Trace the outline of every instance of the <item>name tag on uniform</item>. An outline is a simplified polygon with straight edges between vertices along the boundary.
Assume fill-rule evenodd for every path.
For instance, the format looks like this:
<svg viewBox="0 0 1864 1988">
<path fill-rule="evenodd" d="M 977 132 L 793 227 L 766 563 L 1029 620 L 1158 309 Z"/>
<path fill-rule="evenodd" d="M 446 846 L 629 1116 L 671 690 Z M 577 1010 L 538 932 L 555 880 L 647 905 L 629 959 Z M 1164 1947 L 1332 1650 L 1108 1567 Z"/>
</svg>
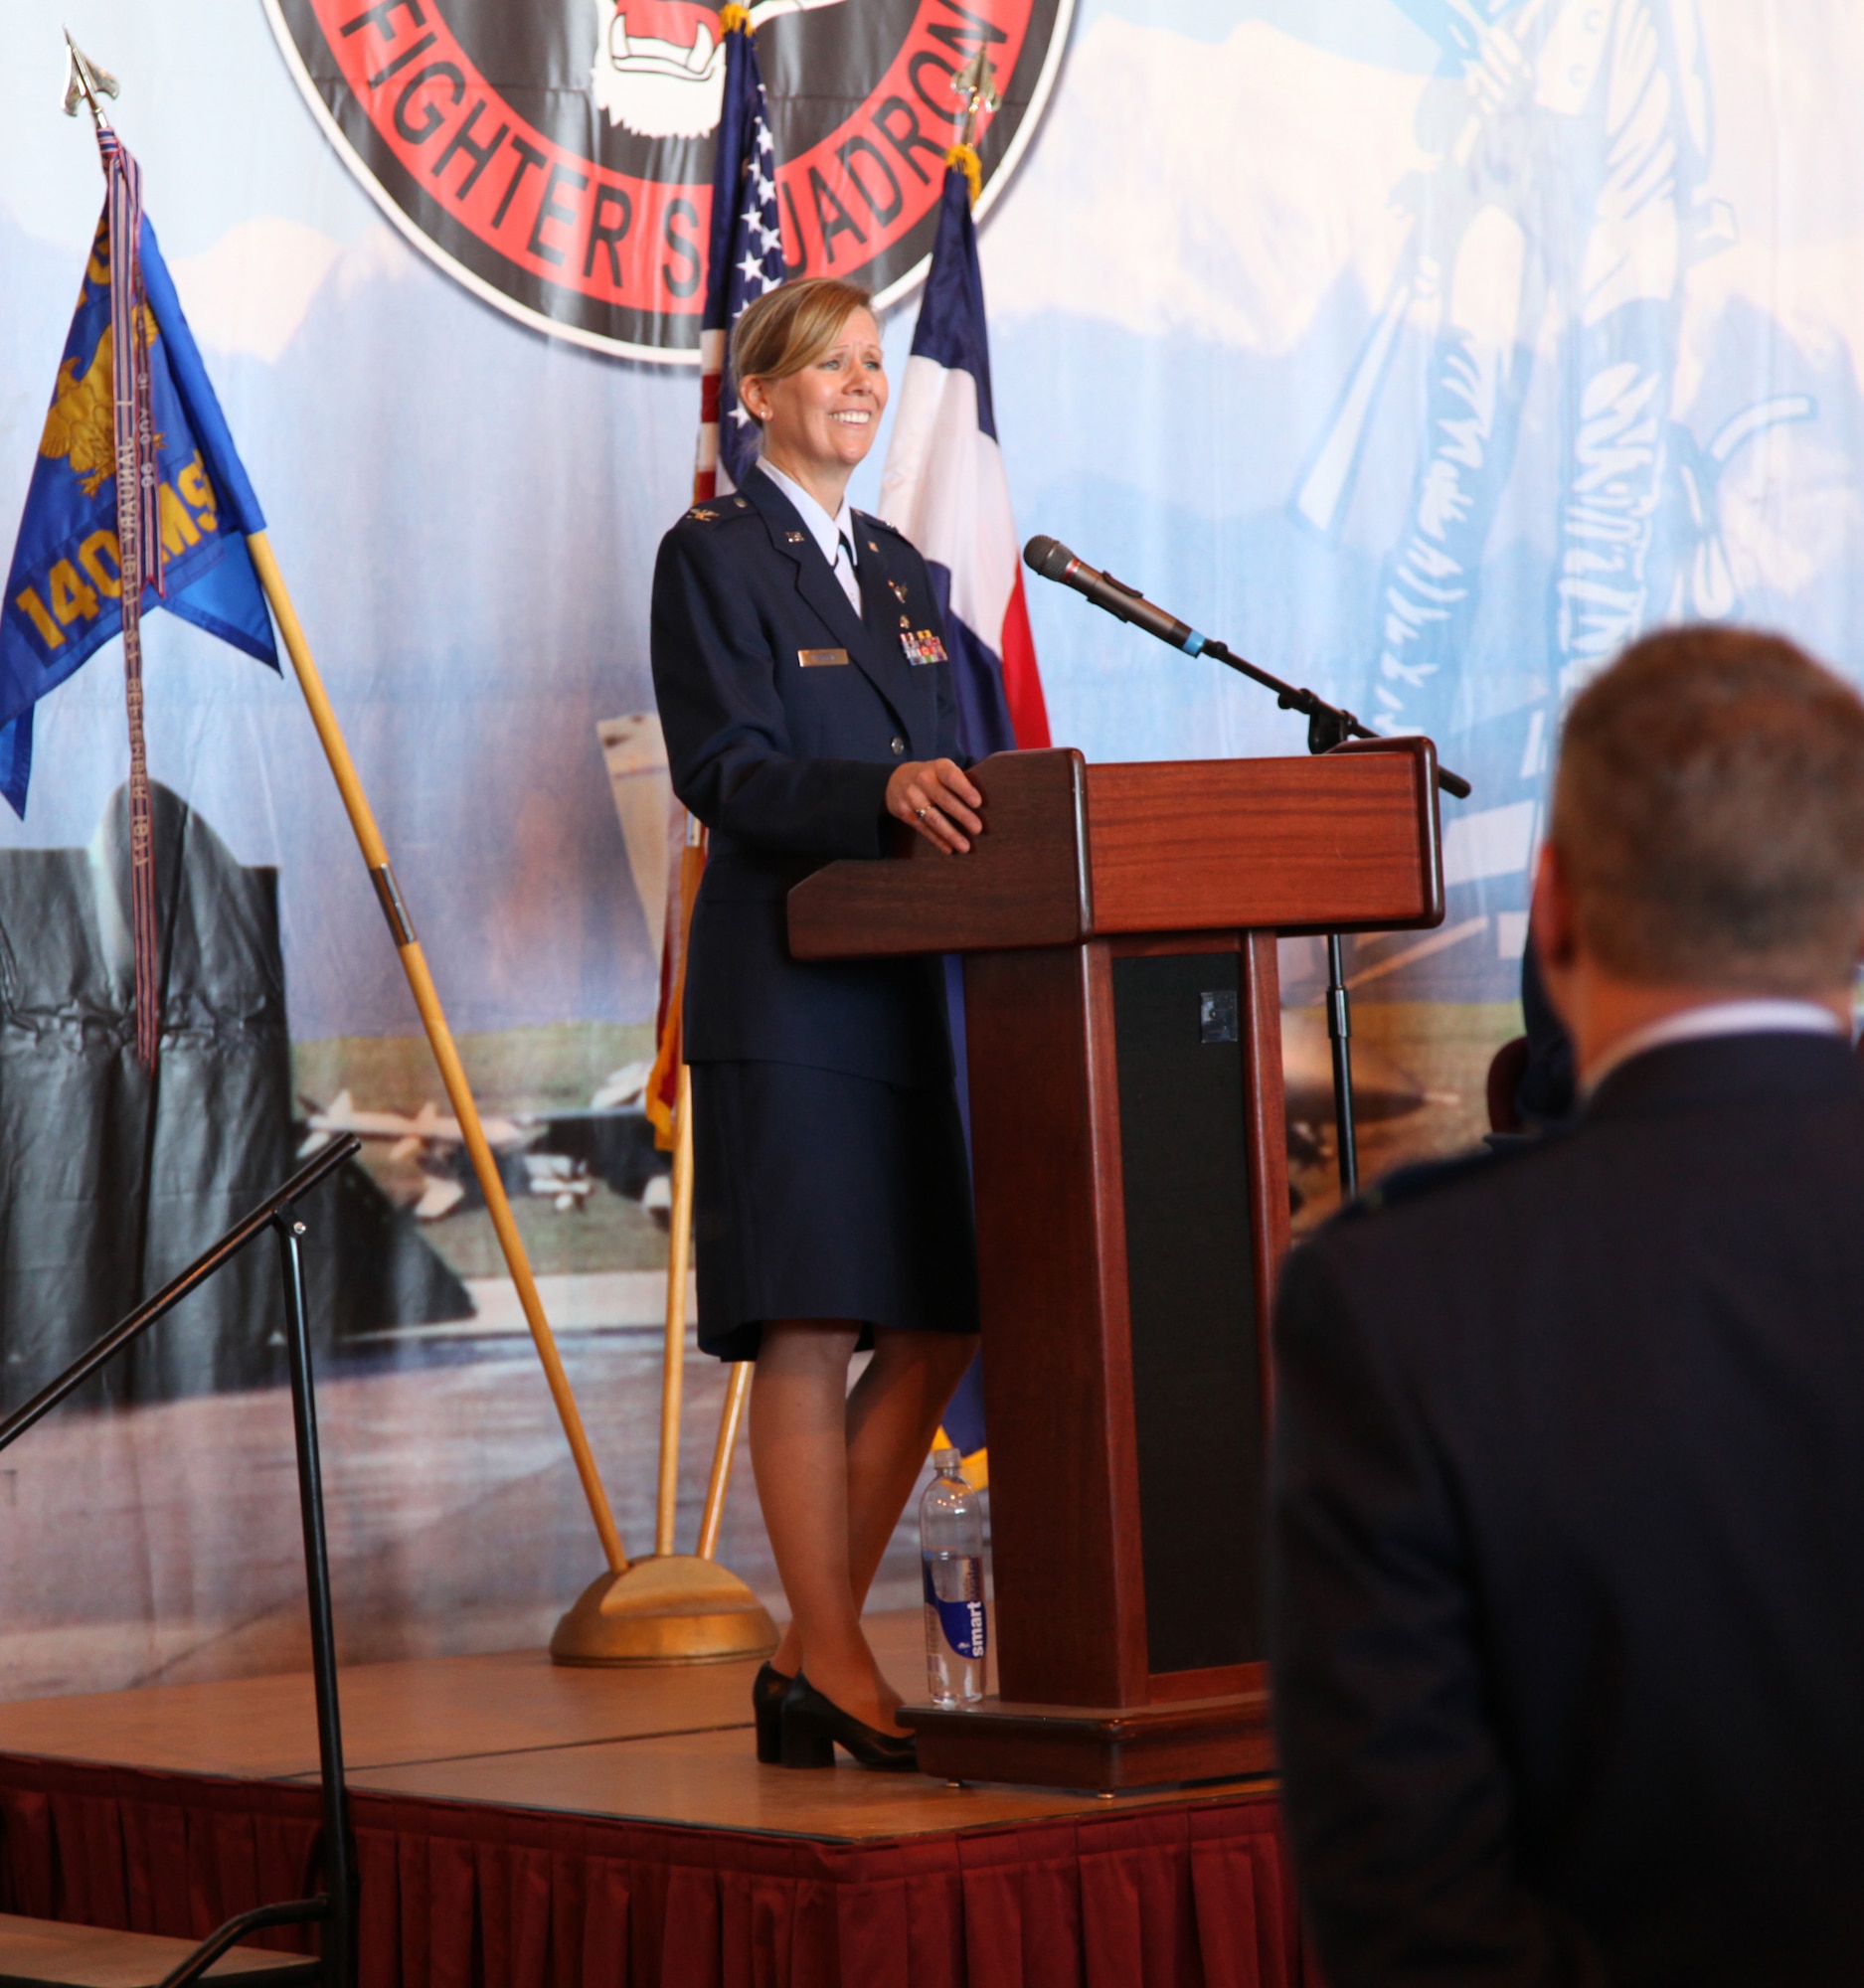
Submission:
<svg viewBox="0 0 1864 1988">
<path fill-rule="evenodd" d="M 800 649 L 796 652 L 798 665 L 803 668 L 846 666 L 849 662 L 848 652 L 843 648 Z"/>
</svg>

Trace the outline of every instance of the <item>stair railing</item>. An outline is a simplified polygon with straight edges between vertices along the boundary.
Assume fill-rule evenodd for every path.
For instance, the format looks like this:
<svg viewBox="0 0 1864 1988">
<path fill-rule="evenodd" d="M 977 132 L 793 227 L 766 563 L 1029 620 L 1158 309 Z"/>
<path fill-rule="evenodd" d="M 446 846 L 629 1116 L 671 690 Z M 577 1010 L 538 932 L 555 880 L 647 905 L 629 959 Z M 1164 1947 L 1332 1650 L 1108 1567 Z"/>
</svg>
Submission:
<svg viewBox="0 0 1864 1988">
<path fill-rule="evenodd" d="M 355 1863 L 344 1775 L 330 1583 L 301 1242 L 307 1229 L 294 1206 L 361 1149 L 361 1140 L 349 1135 L 324 1149 L 153 1297 L 118 1323 L 33 1399 L 0 1421 L 2 1451 L 121 1350 L 207 1280 L 269 1227 L 279 1240 L 320 1762 L 324 1891 L 315 1897 L 248 1909 L 219 1927 L 168 1974 L 159 1988 L 186 1988 L 247 1934 L 275 1925 L 318 1922 L 323 1928 L 320 1959 L 324 1988 L 352 1988 L 355 1978 Z"/>
</svg>

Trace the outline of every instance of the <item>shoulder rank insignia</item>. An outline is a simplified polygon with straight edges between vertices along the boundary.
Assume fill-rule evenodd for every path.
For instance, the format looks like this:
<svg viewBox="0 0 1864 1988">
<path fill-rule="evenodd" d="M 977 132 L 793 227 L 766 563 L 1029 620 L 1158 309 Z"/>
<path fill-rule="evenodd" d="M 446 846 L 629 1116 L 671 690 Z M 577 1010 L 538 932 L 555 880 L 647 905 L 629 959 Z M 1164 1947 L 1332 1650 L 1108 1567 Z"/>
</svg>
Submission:
<svg viewBox="0 0 1864 1988">
<path fill-rule="evenodd" d="M 719 514 L 712 509 L 701 506 L 692 508 L 686 515 L 690 520 L 702 522 L 714 522 Z"/>
<path fill-rule="evenodd" d="M 903 606 L 907 598 L 907 588 L 904 583 L 896 580 L 891 580 L 886 583 L 897 599 Z"/>
<path fill-rule="evenodd" d="M 903 630 L 900 640 L 909 665 L 918 666 L 946 662 L 947 658 L 941 642 L 932 630 Z"/>
</svg>

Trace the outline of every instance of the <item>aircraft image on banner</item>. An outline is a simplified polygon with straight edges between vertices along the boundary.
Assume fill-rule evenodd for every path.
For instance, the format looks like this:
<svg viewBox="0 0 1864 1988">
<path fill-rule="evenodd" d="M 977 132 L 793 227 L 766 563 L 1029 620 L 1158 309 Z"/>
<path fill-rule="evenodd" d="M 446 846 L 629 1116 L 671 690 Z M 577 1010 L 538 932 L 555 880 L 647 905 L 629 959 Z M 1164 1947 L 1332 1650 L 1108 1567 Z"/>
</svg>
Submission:
<svg viewBox="0 0 1864 1988">
<path fill-rule="evenodd" d="M 584 1208 L 598 1181 L 664 1222 L 671 1203 L 666 1156 L 658 1152 L 640 1101 L 651 1065 L 639 1061 L 612 1074 L 585 1108 L 483 1117 L 482 1127 L 510 1191 L 549 1201 L 560 1213 Z M 359 1108 L 346 1087 L 325 1106 L 305 1097 L 299 1160 L 309 1157 L 346 1134 L 388 1144 L 391 1160 L 417 1162 L 424 1188 L 410 1211 L 418 1221 L 432 1223 L 474 1205 L 472 1173 L 458 1121 L 425 1102 L 415 1113 Z"/>
</svg>

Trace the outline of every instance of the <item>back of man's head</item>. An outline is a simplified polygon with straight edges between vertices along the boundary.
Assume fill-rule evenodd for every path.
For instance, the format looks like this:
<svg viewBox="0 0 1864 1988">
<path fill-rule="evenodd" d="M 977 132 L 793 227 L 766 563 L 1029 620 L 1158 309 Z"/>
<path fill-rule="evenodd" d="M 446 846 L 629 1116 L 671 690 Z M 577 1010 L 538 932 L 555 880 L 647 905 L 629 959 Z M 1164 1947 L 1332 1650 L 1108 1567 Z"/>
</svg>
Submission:
<svg viewBox="0 0 1864 1988">
<path fill-rule="evenodd" d="M 1693 627 L 1657 633 L 1633 645 L 1575 701 L 1565 725 L 1549 836 L 1571 889 L 1580 938 L 1607 971 L 1627 982 L 1784 995 L 1822 992 L 1848 984 L 1864 930 L 1864 700 L 1787 640 L 1740 629 Z"/>
</svg>

